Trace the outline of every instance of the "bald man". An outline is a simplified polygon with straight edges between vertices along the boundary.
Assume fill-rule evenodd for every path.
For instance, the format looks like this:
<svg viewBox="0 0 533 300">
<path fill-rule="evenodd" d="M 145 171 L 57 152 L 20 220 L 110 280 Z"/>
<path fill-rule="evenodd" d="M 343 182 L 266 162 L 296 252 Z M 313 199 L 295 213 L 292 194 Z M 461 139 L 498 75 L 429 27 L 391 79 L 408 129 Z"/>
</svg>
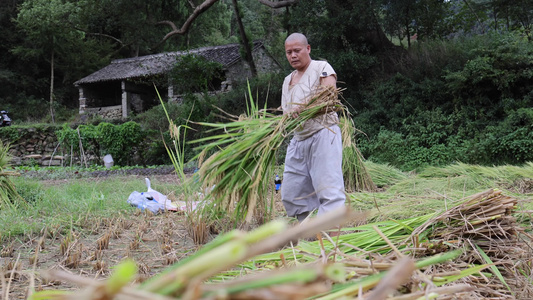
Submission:
<svg viewBox="0 0 533 300">
<path fill-rule="evenodd" d="M 287 150 L 281 191 L 282 201 L 289 217 L 296 217 L 301 223 L 313 210 L 318 209 L 319 215 L 338 208 L 345 205 L 344 182 L 342 172 L 342 142 L 337 113 L 331 113 L 306 121 L 295 133 Z M 310 56 L 311 48 L 305 36 L 300 33 L 293 33 L 285 40 L 285 53 L 288 61 L 295 70 L 285 78 L 282 88 L 282 108 L 285 113 L 289 113 L 296 117 L 301 109 L 302 105 L 298 105 L 306 102 L 313 97 L 320 86 L 331 86 L 336 87 L 336 74 L 330 64 L 324 61 L 312 60 Z"/>
</svg>

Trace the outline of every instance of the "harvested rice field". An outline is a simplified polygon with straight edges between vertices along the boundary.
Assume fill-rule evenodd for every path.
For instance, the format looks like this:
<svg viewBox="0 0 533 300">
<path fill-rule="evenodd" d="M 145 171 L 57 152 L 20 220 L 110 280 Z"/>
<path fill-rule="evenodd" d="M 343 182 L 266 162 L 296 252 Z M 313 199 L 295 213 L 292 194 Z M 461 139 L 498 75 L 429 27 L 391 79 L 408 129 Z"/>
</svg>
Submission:
<svg viewBox="0 0 533 300">
<path fill-rule="evenodd" d="M 274 221 L 262 226 L 253 221 L 246 230 L 230 231 L 234 225 L 229 218 L 204 222 L 201 217 L 172 212 L 157 214 L 143 213 L 125 203 L 130 191 L 146 189 L 143 175 L 113 176 L 48 180 L 28 178 L 14 179 L 17 186 L 37 188 L 40 192 L 31 205 L 36 211 L 9 214 L 3 209 L 1 216 L 2 228 L 0 261 L 3 299 L 72 299 L 170 299 L 432 299 L 529 299 L 533 297 L 531 232 L 533 207 L 533 165 L 488 167 L 459 164 L 441 168 L 427 168 L 417 173 L 405 173 L 388 166 L 365 162 L 365 166 L 377 187 L 377 191 L 348 193 L 350 210 L 323 217 L 315 217 L 299 225 L 285 217 L 279 194 L 270 192 L 275 204 L 271 214 Z M 180 184 L 176 175 L 152 175 L 152 187 L 175 201 L 180 201 Z M 328 230 L 341 220 L 345 221 L 337 238 Z"/>
</svg>

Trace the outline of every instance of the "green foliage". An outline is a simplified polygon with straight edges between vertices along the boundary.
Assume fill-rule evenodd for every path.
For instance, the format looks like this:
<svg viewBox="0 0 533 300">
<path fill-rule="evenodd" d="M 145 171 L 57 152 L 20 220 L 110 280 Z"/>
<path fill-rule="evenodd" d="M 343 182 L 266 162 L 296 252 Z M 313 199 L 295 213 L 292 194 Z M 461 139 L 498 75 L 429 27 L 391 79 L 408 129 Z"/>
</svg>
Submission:
<svg viewBox="0 0 533 300">
<path fill-rule="evenodd" d="M 533 161 L 533 108 L 522 108 L 510 113 L 504 121 L 492 126 L 488 126 L 482 137 L 483 137 L 479 142 L 479 148 L 482 152 L 487 153 L 485 163 L 497 162 L 499 164 Z"/>
<path fill-rule="evenodd" d="M 177 61 L 170 74 L 172 79 L 175 83 L 176 93 L 182 94 L 186 93 L 205 92 L 211 90 L 218 89 L 222 80 L 222 64 L 210 61 L 209 61 L 203 57 L 193 54 L 178 56 Z"/>
<path fill-rule="evenodd" d="M 22 135 L 22 131 L 19 127 L 15 125 L 10 125 L 12 126 L 4 127 L 0 127 L 0 140 L 4 142 L 5 143 L 13 143 L 17 142 Z"/>
<path fill-rule="evenodd" d="M 144 135 L 138 123 L 132 122 L 131 121 L 120 125 L 114 125 L 107 123 L 100 123 L 96 129 L 98 141 L 102 151 L 112 155 L 119 165 L 126 165 L 132 162 L 132 156 L 138 148 L 143 139 Z"/>
<path fill-rule="evenodd" d="M 80 139 L 84 152 L 102 156 L 106 154 L 111 154 L 116 164 L 121 165 L 127 165 L 133 163 L 135 156 L 143 155 L 141 150 L 146 133 L 139 124 L 132 121 L 117 125 L 103 122 L 97 125 L 81 125 L 76 129 L 70 128 L 66 123 L 62 129 L 56 132 L 59 141 L 62 142 L 66 150 L 71 148 L 77 152 L 81 151 L 80 146 Z"/>
<path fill-rule="evenodd" d="M 366 133 L 358 142 L 365 157 L 381 163 L 389 163 L 404 170 L 412 170 L 428 165 L 440 166 L 457 161 L 479 164 L 514 164 L 531 161 L 531 114 L 529 108 L 533 103 L 532 91 L 533 87 L 532 79 L 533 46 L 522 37 L 510 35 L 487 35 L 464 40 L 432 44 L 412 48 L 411 70 L 400 66 L 401 72 L 382 81 L 362 92 L 365 97 L 355 107 L 359 113 L 354 116 L 356 127 Z"/>
<path fill-rule="evenodd" d="M 445 76 L 446 86 L 455 97 L 455 102 L 460 105 L 466 104 L 478 108 L 491 106 L 495 113 L 501 115 L 503 109 L 514 109 L 525 106 L 530 99 L 523 99 L 533 88 L 532 80 L 533 76 L 533 48 L 529 42 L 521 36 L 508 34 L 506 35 L 492 34 L 480 39 L 480 44 L 471 49 L 467 53 L 469 59 L 460 70 L 450 70 Z M 516 99 L 516 101 L 507 101 L 501 104 L 502 98 Z"/>
<path fill-rule="evenodd" d="M 440 165 L 449 161 L 449 154 L 445 149 L 444 145 L 440 144 L 434 145 L 429 148 L 421 146 L 417 139 L 411 136 L 405 136 L 400 133 L 382 129 L 373 143 L 369 145 L 363 142 L 360 146 L 366 153 L 372 153 L 368 157 L 374 161 L 380 163 L 388 163 L 394 166 L 398 166 L 401 170 L 409 170 L 428 165 Z"/>
</svg>

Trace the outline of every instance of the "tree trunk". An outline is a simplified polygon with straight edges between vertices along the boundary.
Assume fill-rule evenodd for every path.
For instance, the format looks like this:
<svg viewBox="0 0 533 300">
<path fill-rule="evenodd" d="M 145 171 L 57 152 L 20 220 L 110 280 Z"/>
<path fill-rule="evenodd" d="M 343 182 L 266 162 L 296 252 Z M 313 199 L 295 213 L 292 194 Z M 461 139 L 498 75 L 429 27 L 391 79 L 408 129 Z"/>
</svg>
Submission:
<svg viewBox="0 0 533 300">
<path fill-rule="evenodd" d="M 497 9 L 495 4 L 493 4 L 493 8 L 494 24 L 494 30 L 497 31 L 498 29 L 498 22 L 497 13 L 498 15 Z"/>
<path fill-rule="evenodd" d="M 50 98 L 49 103 L 50 107 L 50 111 L 52 122 L 53 123 L 55 124 L 55 117 L 53 104 L 54 100 L 54 52 L 53 48 L 51 54 L 50 67 Z"/>
<path fill-rule="evenodd" d="M 407 22 L 405 25 L 406 34 L 407 38 L 407 43 L 409 49 L 411 46 L 411 34 L 409 29 L 409 25 Z"/>
<path fill-rule="evenodd" d="M 253 62 L 252 50 L 250 46 L 250 43 L 246 34 L 245 30 L 240 14 L 240 10 L 238 6 L 237 0 L 232 0 L 233 5 L 239 30 L 239 31 L 241 38 L 242 46 L 244 47 L 245 53 L 245 59 L 249 65 L 253 77 L 257 77 L 257 70 L 254 61 Z"/>
<path fill-rule="evenodd" d="M 474 16 L 475 16 L 478 23 L 481 27 L 482 31 L 483 34 L 484 32 L 484 27 L 480 19 L 479 18 L 479 17 L 472 7 L 470 5 L 467 0 L 463 0 L 463 1 Z"/>
</svg>

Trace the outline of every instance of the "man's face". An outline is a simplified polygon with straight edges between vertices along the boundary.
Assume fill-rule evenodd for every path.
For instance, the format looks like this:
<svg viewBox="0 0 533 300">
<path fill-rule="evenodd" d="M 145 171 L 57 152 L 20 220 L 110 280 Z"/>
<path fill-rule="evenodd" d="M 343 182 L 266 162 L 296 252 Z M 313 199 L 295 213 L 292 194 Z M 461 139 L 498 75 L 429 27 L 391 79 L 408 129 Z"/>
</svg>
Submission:
<svg viewBox="0 0 533 300">
<path fill-rule="evenodd" d="M 311 58 L 310 57 L 310 45 L 305 45 L 299 41 L 295 40 L 293 41 L 289 41 L 285 43 L 286 56 L 289 62 L 294 69 L 299 70 L 305 69 L 310 62 Z"/>
</svg>

